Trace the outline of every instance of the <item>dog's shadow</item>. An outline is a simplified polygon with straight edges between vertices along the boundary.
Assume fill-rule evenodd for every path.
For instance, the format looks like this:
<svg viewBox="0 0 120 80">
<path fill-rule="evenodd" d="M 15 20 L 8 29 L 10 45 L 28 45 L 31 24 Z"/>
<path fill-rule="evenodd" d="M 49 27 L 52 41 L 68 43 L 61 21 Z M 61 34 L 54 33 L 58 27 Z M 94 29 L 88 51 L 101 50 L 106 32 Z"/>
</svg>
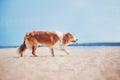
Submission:
<svg viewBox="0 0 120 80">
<path fill-rule="evenodd" d="M 37 56 L 39 55 L 35 56 L 31 56 L 33 55 L 29 56 L 23 55 L 25 56 L 20 57 L 22 56 L 15 56 L 12 58 L 27 58 L 25 57 L 29 58 L 27 57 L 34 58 L 40 58 L 40 57 L 42 58 L 47 57 L 45 58 L 50 57 L 54 57 L 52 56 L 47 55 L 49 56 L 45 55 L 47 56 Z"/>
<path fill-rule="evenodd" d="M 20 56 L 15 56 L 12 58 L 20 58 Z"/>
<path fill-rule="evenodd" d="M 60 55 L 52 56 L 48 55 L 40 56 L 36 55 L 38 56 L 31 56 L 33 55 L 29 56 L 23 55 L 25 56 L 20 57 L 22 56 L 15 56 L 12 58 L 23 58 L 27 57 L 38 58 L 51 58 L 60 57 L 64 57 L 68 55 Z"/>
</svg>

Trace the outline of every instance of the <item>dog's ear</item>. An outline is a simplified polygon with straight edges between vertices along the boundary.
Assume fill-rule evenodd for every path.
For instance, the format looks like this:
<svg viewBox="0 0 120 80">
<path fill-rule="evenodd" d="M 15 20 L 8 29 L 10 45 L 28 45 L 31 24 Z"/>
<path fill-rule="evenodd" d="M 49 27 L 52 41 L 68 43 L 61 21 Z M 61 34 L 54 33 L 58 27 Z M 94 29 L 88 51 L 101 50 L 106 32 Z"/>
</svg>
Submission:
<svg viewBox="0 0 120 80">
<path fill-rule="evenodd" d="M 68 43 L 69 39 L 69 35 L 70 33 L 68 31 L 66 34 L 65 32 L 62 40 L 64 41 L 62 41 L 64 45 Z"/>
<path fill-rule="evenodd" d="M 70 32 L 66 32 L 68 33 L 65 33 L 66 37 L 68 38 L 70 34 Z"/>
<path fill-rule="evenodd" d="M 72 33 L 68 32 L 66 34 L 68 35 Z"/>
<path fill-rule="evenodd" d="M 68 32 L 65 34 L 67 38 L 73 37 L 71 36 L 73 35 L 69 32 Z"/>
</svg>

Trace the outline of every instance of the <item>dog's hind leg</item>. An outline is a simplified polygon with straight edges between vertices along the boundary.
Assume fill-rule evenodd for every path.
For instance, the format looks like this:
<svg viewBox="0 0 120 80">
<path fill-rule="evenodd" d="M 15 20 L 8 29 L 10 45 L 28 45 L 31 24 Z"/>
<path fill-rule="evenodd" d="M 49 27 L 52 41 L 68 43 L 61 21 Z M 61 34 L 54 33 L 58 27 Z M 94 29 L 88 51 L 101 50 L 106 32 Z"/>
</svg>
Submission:
<svg viewBox="0 0 120 80">
<path fill-rule="evenodd" d="M 51 49 L 52 56 L 56 56 L 54 54 L 54 50 L 51 46 L 50 50 Z"/>
<path fill-rule="evenodd" d="M 32 48 L 32 52 L 33 56 L 37 57 L 37 54 L 36 56 L 35 52 L 37 48 L 38 47 L 34 46 Z"/>
</svg>

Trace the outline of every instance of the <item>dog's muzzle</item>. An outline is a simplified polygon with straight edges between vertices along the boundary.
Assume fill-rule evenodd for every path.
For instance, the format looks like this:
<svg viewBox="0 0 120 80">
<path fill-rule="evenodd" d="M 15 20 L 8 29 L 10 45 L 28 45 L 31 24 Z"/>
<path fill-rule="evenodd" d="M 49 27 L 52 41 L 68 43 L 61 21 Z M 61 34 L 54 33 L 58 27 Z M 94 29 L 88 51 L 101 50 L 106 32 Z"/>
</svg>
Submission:
<svg viewBox="0 0 120 80">
<path fill-rule="evenodd" d="M 79 40 L 77 39 L 76 39 L 71 42 L 75 42 Z"/>
</svg>

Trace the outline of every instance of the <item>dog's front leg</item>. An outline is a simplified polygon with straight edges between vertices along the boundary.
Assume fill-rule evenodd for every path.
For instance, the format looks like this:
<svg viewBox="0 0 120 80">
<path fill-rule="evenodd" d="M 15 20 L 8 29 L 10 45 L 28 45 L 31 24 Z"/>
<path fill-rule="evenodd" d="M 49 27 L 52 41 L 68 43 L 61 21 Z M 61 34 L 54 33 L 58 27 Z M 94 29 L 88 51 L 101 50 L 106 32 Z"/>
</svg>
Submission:
<svg viewBox="0 0 120 80">
<path fill-rule="evenodd" d="M 68 54 L 66 55 L 69 55 L 69 51 L 67 49 L 63 48 L 61 49 L 66 53 Z"/>
<path fill-rule="evenodd" d="M 54 50 L 51 46 L 50 51 L 51 49 L 52 56 L 56 56 L 54 54 Z"/>
</svg>

